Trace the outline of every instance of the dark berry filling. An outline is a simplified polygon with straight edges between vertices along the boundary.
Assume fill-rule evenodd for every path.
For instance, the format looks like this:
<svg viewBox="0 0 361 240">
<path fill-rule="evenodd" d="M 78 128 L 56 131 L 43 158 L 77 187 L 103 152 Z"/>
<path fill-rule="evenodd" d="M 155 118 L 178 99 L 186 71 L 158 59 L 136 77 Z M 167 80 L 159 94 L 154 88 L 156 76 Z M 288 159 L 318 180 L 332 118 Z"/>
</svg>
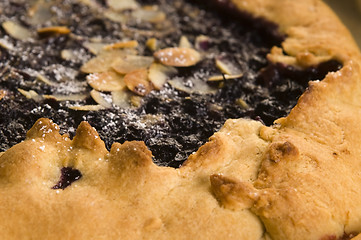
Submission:
<svg viewBox="0 0 361 240">
<path fill-rule="evenodd" d="M 143 140 L 150 149 L 157 164 L 178 167 L 230 118 L 247 118 L 259 120 L 270 126 L 275 119 L 287 115 L 307 87 L 308 81 L 322 79 L 330 71 L 337 71 L 342 65 L 334 60 L 303 70 L 280 64 L 270 64 L 266 59 L 266 55 L 274 45 L 279 46 L 284 37 L 277 32 L 277 26 L 263 19 L 253 18 L 250 14 L 238 12 L 228 1 L 215 1 L 191 4 L 186 0 L 177 0 L 139 1 L 146 4 L 158 4 L 160 9 L 165 12 L 167 17 L 163 24 L 154 24 L 129 20 L 126 24 L 104 17 L 103 13 L 74 0 L 57 0 L 55 5 L 50 8 L 51 19 L 46 24 L 51 25 L 67 25 L 74 35 L 38 35 L 31 41 L 21 41 L 11 38 L 4 28 L 0 29 L 0 89 L 9 91 L 0 101 L 0 151 L 4 151 L 24 139 L 26 132 L 39 117 L 47 117 L 59 124 L 62 130 L 73 135 L 78 124 L 82 121 L 87 121 L 96 128 L 108 149 L 113 142 L 123 142 L 127 140 Z M 95 37 L 110 41 L 115 40 L 136 38 L 139 43 L 139 55 L 152 56 L 153 52 L 144 47 L 151 36 L 159 39 L 161 48 L 177 46 L 181 36 L 187 36 L 191 43 L 202 34 L 212 40 L 200 43 L 206 57 L 195 66 L 182 68 L 172 78 L 191 90 L 193 86 L 200 83 L 207 87 L 207 91 L 202 93 L 181 90 L 169 81 L 161 91 L 153 91 L 142 99 L 140 106 L 136 108 L 124 109 L 117 107 L 96 111 L 76 111 L 69 108 L 74 101 L 59 101 L 52 99 L 27 99 L 18 90 L 34 91 L 39 94 L 54 94 L 67 95 L 77 93 L 89 93 L 90 89 L 85 80 L 85 74 L 79 71 L 80 67 L 94 55 L 83 44 Z M 31 25 L 28 14 L 31 4 L 26 1 L 5 0 L 0 2 L 0 22 L 14 20 L 33 31 L 43 24 Z M 236 64 L 243 76 L 218 82 L 207 82 L 208 77 L 222 73 L 215 65 L 215 57 Z M 81 174 L 72 169 L 64 168 L 70 179 L 77 180 Z M 38 80 L 38 72 L 57 84 L 50 85 Z M 80 105 L 96 104 L 90 97 L 74 102 Z M 73 53 L 71 59 L 65 59 L 61 57 L 62 50 L 69 50 Z M 62 180 L 53 188 L 61 188 L 72 181 Z M 107 9 L 106 2 L 98 1 L 100 7 Z M 215 3 L 218 11 L 213 11 Z M 130 14 L 129 10 L 123 14 Z"/>
<path fill-rule="evenodd" d="M 330 235 L 322 237 L 321 240 L 350 240 L 356 237 L 359 233 L 354 232 L 352 233 L 344 233 L 344 235 L 338 238 L 338 237 L 334 235 Z"/>
<path fill-rule="evenodd" d="M 59 181 L 56 185 L 51 188 L 54 189 L 60 189 L 64 190 L 65 188 L 69 186 L 74 182 L 80 179 L 82 176 L 81 172 L 79 170 L 71 168 L 72 167 L 65 167 L 61 169 L 61 176 Z"/>
</svg>

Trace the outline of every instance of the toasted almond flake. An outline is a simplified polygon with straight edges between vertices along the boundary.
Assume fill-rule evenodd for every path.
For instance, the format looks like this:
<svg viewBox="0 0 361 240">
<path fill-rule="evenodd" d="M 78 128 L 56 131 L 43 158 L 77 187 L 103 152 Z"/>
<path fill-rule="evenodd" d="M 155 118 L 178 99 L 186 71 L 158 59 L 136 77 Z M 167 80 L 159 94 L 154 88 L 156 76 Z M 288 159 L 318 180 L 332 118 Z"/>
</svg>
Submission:
<svg viewBox="0 0 361 240">
<path fill-rule="evenodd" d="M 14 50 L 15 48 L 13 44 L 6 39 L 2 38 L 0 40 L 0 46 L 5 49 L 10 50 Z"/>
<path fill-rule="evenodd" d="M 32 2 L 32 3 L 31 7 L 28 10 L 28 14 L 31 18 L 32 17 L 37 13 L 39 7 L 41 7 L 45 5 L 46 5 L 47 0 L 35 0 L 30 2 Z"/>
<path fill-rule="evenodd" d="M 2 23 L 2 26 L 7 33 L 12 37 L 19 40 L 26 40 L 32 37 L 32 32 L 21 25 L 15 22 L 11 21 L 6 21 Z"/>
<path fill-rule="evenodd" d="M 91 37 L 89 40 L 89 43 L 103 43 L 104 39 L 100 36 L 93 36 L 95 37 Z"/>
<path fill-rule="evenodd" d="M 30 93 L 28 93 L 30 92 L 19 88 L 18 87 L 18 91 L 24 96 L 29 99 L 31 99 L 32 98 Z"/>
<path fill-rule="evenodd" d="M 87 42 L 83 43 L 83 46 L 87 49 L 92 53 L 95 55 L 98 55 L 104 48 L 107 44 L 99 42 Z"/>
<path fill-rule="evenodd" d="M 29 9 L 28 11 L 29 19 L 30 24 L 34 25 L 41 24 L 51 19 L 52 15 L 50 8 L 50 3 L 46 1 L 42 0 L 38 0 L 34 2 L 34 3 Z"/>
<path fill-rule="evenodd" d="M 149 7 L 151 8 L 146 8 L 138 9 L 132 12 L 132 17 L 136 18 L 138 20 L 146 22 L 155 23 L 159 23 L 165 20 L 166 18 L 166 14 L 163 12 L 155 8 L 153 8 Z"/>
<path fill-rule="evenodd" d="M 64 95 L 60 95 L 54 94 L 56 95 L 43 95 L 41 96 L 45 99 L 53 99 L 60 102 L 63 101 L 80 101 L 84 100 L 89 96 L 86 94 L 76 94 Z"/>
<path fill-rule="evenodd" d="M 61 58 L 68 61 L 73 59 L 75 58 L 74 54 L 72 50 L 65 49 L 61 51 Z"/>
<path fill-rule="evenodd" d="M 148 77 L 149 79 L 152 83 L 155 89 L 160 90 L 166 82 L 168 80 L 169 76 L 177 73 L 177 69 L 174 69 L 176 68 L 170 66 L 166 66 L 162 64 L 158 63 L 152 63 L 150 67 L 149 68 Z"/>
<path fill-rule="evenodd" d="M 112 107 L 111 103 L 108 102 L 99 91 L 93 90 L 91 92 L 90 90 L 90 95 L 96 103 L 97 103 L 105 108 L 110 108 Z"/>
<path fill-rule="evenodd" d="M 42 96 L 39 95 L 39 94 L 32 90 L 27 91 L 22 89 L 18 88 L 18 91 L 24 96 L 29 99 L 33 99 L 35 101 L 40 101 L 42 100 Z"/>
<path fill-rule="evenodd" d="M 136 107 L 140 107 L 142 102 L 143 98 L 139 96 L 134 95 L 130 97 L 130 101 L 133 106 Z"/>
<path fill-rule="evenodd" d="M 50 80 L 45 76 L 39 73 L 36 75 L 36 79 L 50 86 L 57 84 L 55 83 Z"/>
<path fill-rule="evenodd" d="M 233 75 L 223 74 L 225 75 L 220 75 L 212 76 L 208 78 L 208 81 L 219 81 L 231 79 L 241 78 L 243 75 L 244 74 Z"/>
<path fill-rule="evenodd" d="M 217 104 L 211 103 L 209 103 L 208 106 L 209 110 L 214 111 L 222 111 L 223 109 L 223 107 Z"/>
<path fill-rule="evenodd" d="M 147 69 L 139 69 L 126 74 L 124 78 L 124 81 L 129 90 L 130 90 L 138 95 L 143 96 L 147 95 L 153 88 L 153 87 L 151 83 L 148 79 L 148 73 Z"/>
<path fill-rule="evenodd" d="M 162 114 L 144 114 L 146 115 L 142 115 L 140 119 L 139 118 L 140 122 L 141 122 L 148 125 L 152 125 L 162 123 L 164 122 L 164 115 Z"/>
<path fill-rule="evenodd" d="M 111 9 L 106 9 L 108 10 L 104 10 L 104 17 L 108 18 L 108 19 L 113 21 L 115 22 L 122 23 L 126 23 L 128 18 L 125 14 L 117 12 Z"/>
<path fill-rule="evenodd" d="M 201 59 L 201 55 L 195 50 L 191 48 L 180 48 L 174 47 L 176 48 L 167 48 L 160 50 L 159 50 L 154 53 L 154 57 L 163 64 L 168 66 L 181 67 L 185 67 L 192 66 L 198 63 Z"/>
<path fill-rule="evenodd" d="M 136 9 L 140 7 L 138 3 L 134 0 L 107 0 L 107 5 L 112 9 L 116 11 L 121 11 L 131 9 Z"/>
<path fill-rule="evenodd" d="M 208 78 L 208 81 L 212 82 L 217 81 L 222 81 L 226 79 L 226 76 L 230 76 L 225 74 L 223 75 L 215 75 Z"/>
<path fill-rule="evenodd" d="M 194 93 L 205 94 L 212 94 L 216 92 L 218 88 L 215 88 L 209 85 L 205 82 L 201 80 L 196 78 L 185 81 L 184 80 L 180 78 L 176 78 L 176 79 L 169 80 L 168 83 L 173 87 L 178 90 L 183 91 L 190 94 Z"/>
<path fill-rule="evenodd" d="M 71 39 L 79 41 L 83 41 L 87 38 L 85 36 L 79 35 L 72 33 L 70 33 L 69 36 Z"/>
<path fill-rule="evenodd" d="M 94 89 L 100 91 L 117 91 L 122 89 L 125 88 L 125 84 L 123 80 L 124 76 L 114 71 L 108 71 L 106 72 L 89 74 L 86 78 L 89 85 Z"/>
<path fill-rule="evenodd" d="M 39 35 L 48 34 L 68 34 L 72 31 L 70 29 L 65 26 L 52 26 L 50 27 L 46 27 L 38 29 L 37 28 L 37 32 Z"/>
<path fill-rule="evenodd" d="M 105 109 L 103 106 L 99 105 L 83 105 L 81 106 L 69 106 L 69 110 L 70 109 L 78 111 L 97 111 Z"/>
<path fill-rule="evenodd" d="M 148 68 L 154 60 L 153 57 L 141 56 L 132 55 L 128 55 L 121 58 L 119 58 L 111 65 L 113 69 L 117 72 L 121 74 L 124 74 L 137 70 Z"/>
<path fill-rule="evenodd" d="M 238 98 L 235 103 L 236 104 L 240 106 L 245 109 L 248 109 L 249 107 L 249 106 L 243 99 L 239 98 Z"/>
<path fill-rule="evenodd" d="M 104 46 L 104 49 L 107 50 L 123 48 L 136 48 L 138 46 L 138 42 L 136 40 L 132 40 L 132 41 L 119 42 L 111 44 Z"/>
<path fill-rule="evenodd" d="M 131 92 L 127 89 L 123 89 L 118 91 L 113 91 L 111 92 L 113 105 L 117 106 L 121 108 L 126 109 L 131 107 L 130 103 L 130 99 L 133 94 L 132 92 Z"/>
<path fill-rule="evenodd" d="M 222 82 L 219 82 L 218 87 L 219 89 L 223 88 L 225 84 L 224 81 L 220 81 Z"/>
<path fill-rule="evenodd" d="M 181 36 L 179 43 L 179 47 L 182 48 L 191 48 L 193 47 L 192 44 L 191 44 L 186 36 Z"/>
<path fill-rule="evenodd" d="M 118 59 L 124 57 L 127 53 L 128 52 L 122 50 L 116 49 L 109 51 L 104 51 L 100 53 L 95 57 L 91 59 L 87 62 L 81 67 L 81 71 L 87 73 L 105 72 L 111 69 L 112 64 Z"/>
<path fill-rule="evenodd" d="M 155 38 L 151 38 L 147 40 L 146 43 L 146 47 L 152 51 L 156 51 L 158 48 L 158 40 Z"/>
<path fill-rule="evenodd" d="M 228 61 L 219 59 L 216 59 L 216 65 L 217 67 L 222 73 L 230 75 L 236 75 L 240 74 L 240 70 L 232 63 Z"/>
</svg>

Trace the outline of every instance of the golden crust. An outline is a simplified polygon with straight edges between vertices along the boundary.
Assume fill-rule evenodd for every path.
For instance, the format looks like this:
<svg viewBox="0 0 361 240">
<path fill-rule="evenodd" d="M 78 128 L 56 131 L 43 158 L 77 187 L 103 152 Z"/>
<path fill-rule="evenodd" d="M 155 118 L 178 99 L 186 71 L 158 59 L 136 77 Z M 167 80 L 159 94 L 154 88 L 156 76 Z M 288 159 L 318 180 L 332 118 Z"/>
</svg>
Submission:
<svg viewBox="0 0 361 240">
<path fill-rule="evenodd" d="M 270 61 L 280 61 L 301 66 L 308 66 L 329 59 L 336 59 L 345 62 L 351 58 L 359 57 L 358 47 L 348 31 L 342 24 L 332 10 L 319 0 L 305 0 L 301 1 L 283 0 L 279 1 L 275 0 L 233 0 L 232 2 L 239 8 L 250 12 L 257 16 L 265 17 L 270 20 L 280 25 L 280 31 L 286 34 L 287 38 L 282 44 L 282 50 L 288 55 L 286 56 L 278 51 L 273 50 L 269 56 Z"/>
<path fill-rule="evenodd" d="M 0 230 L 3 235 L 18 239 L 25 236 L 37 239 L 54 239 L 63 238 L 98 239 L 103 236 L 107 239 L 117 239 L 121 238 L 132 239 L 181 239 L 197 238 L 201 231 L 204 238 L 222 238 L 226 236 L 239 239 L 261 239 L 263 232 L 262 225 L 257 217 L 248 210 L 234 212 L 222 208 L 212 194 L 209 183 L 209 174 L 197 174 L 190 166 L 178 170 L 171 168 L 156 166 L 152 161 L 150 152 L 142 142 L 127 142 L 123 144 L 114 143 L 111 150 L 107 152 L 102 144 L 94 144 L 95 148 L 89 149 L 87 144 L 80 145 L 79 142 L 99 141 L 96 131 L 84 122 L 79 126 L 77 138 L 72 140 L 59 134 L 53 123 L 46 119 L 40 119 L 29 132 L 27 140 L 6 151 L 1 157 L 1 179 L 0 218 L 3 223 Z M 55 190 L 50 188 L 59 180 L 60 167 L 75 167 L 82 172 L 83 177 L 64 190 Z M 262 125 L 244 120 L 244 124 L 256 125 L 252 131 L 242 136 L 244 142 L 257 138 L 254 131 Z M 228 133 L 221 132 L 215 135 L 223 142 L 229 136 Z M 19 216 L 23 216 L 22 221 L 19 228 Z M 228 149 L 236 153 L 235 146 Z M 235 139 L 241 137 L 231 133 Z M 14 232 L 14 225 L 18 230 Z M 237 170 L 232 168 L 231 172 Z M 22 197 L 18 198 L 20 192 Z M 36 217 L 31 216 L 36 213 Z"/>
<path fill-rule="evenodd" d="M 308 89 L 288 116 L 278 120 L 273 127 L 265 127 L 258 122 L 241 119 L 227 121 L 223 128 L 185 162 L 180 169 L 156 166 L 152 161 L 151 153 L 142 142 L 114 143 L 109 153 L 95 130 L 85 122 L 79 126 L 76 137 L 72 140 L 67 135 L 60 135 L 58 127 L 48 119 L 40 119 L 28 133 L 26 140 L 0 155 L 0 234 L 6 239 L 221 239 L 333 239 L 342 237 L 345 233 L 361 233 L 361 187 L 360 140 L 361 130 L 359 126 L 361 89 L 360 53 L 351 36 L 328 7 L 318 0 L 233 0 L 234 4 L 240 9 L 276 22 L 287 36 L 280 49 L 275 47 L 268 57 L 271 61 L 291 64 L 302 67 L 313 65 L 328 59 L 340 60 L 344 66 L 340 71 L 328 74 L 324 80 L 311 82 Z M 61 167 L 73 167 L 80 170 L 83 177 L 64 190 L 51 189 L 59 180 Z"/>
</svg>

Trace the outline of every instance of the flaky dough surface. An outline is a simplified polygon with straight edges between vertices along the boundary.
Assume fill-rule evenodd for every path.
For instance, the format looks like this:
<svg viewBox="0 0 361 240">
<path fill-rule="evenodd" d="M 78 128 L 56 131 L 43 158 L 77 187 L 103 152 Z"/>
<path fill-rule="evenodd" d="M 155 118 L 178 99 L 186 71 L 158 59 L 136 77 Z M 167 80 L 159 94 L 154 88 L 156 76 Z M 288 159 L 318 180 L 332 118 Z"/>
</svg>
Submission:
<svg viewBox="0 0 361 240">
<path fill-rule="evenodd" d="M 306 67 L 330 59 L 339 60 L 343 65 L 343 69 L 328 74 L 322 81 L 313 81 L 289 116 L 278 120 L 274 126 L 267 127 L 258 122 L 243 119 L 230 120 L 178 169 L 156 166 L 152 161 L 151 153 L 142 142 L 114 143 L 109 153 L 95 130 L 85 122 L 80 125 L 73 141 L 65 135 L 60 135 L 58 127 L 48 119 L 40 119 L 28 133 L 26 140 L 0 155 L 0 234 L 2 239 L 275 239 L 337 239 L 347 234 L 357 234 L 361 232 L 361 157 L 360 140 L 361 98 L 360 53 L 349 33 L 328 7 L 318 0 L 233 0 L 234 4 L 240 9 L 275 22 L 287 36 L 281 48 L 274 47 L 268 57 L 270 61 L 287 63 L 300 67 Z M 82 178 L 63 190 L 51 189 L 60 177 L 60 169 L 64 167 L 77 168 L 82 174 Z"/>
</svg>

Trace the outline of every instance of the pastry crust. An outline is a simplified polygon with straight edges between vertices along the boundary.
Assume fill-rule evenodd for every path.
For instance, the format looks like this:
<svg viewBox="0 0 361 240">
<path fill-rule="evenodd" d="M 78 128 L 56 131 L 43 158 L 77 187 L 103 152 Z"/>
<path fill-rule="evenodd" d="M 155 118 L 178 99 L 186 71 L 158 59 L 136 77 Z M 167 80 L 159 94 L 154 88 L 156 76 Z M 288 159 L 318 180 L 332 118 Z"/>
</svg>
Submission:
<svg viewBox="0 0 361 240">
<path fill-rule="evenodd" d="M 48 119 L 40 119 L 27 134 L 26 140 L 0 155 L 0 233 L 3 239 L 227 239 L 337 239 L 347 234 L 361 232 L 361 165 L 359 161 L 361 128 L 359 128 L 361 88 L 361 57 L 357 47 L 348 31 L 326 5 L 318 0 L 232 0 L 233 4 L 239 9 L 278 23 L 281 31 L 287 35 L 281 49 L 275 47 L 268 56 L 270 61 L 291 64 L 300 67 L 310 66 L 329 59 L 336 59 L 344 65 L 340 71 L 330 73 L 321 81 L 313 81 L 289 116 L 278 120 L 274 126 L 267 127 L 258 122 L 244 119 L 230 120 L 178 169 L 156 166 L 152 161 L 152 155 L 143 142 L 114 143 L 109 153 L 95 130 L 85 122 L 80 125 L 73 141 L 66 135 L 60 135 L 58 127 Z M 60 170 L 63 166 L 80 169 L 83 177 L 64 190 L 51 189 L 60 178 Z"/>
</svg>

